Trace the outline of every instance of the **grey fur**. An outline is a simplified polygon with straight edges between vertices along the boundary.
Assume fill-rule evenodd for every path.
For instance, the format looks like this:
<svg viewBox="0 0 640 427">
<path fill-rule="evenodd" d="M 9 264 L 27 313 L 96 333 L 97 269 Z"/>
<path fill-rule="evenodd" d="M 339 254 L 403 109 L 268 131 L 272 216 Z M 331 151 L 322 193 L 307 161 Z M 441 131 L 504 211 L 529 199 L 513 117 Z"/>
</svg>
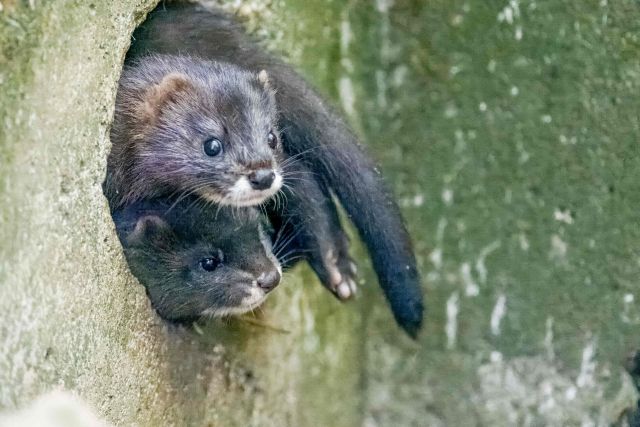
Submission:
<svg viewBox="0 0 640 427">
<path fill-rule="evenodd" d="M 278 169 L 280 149 L 272 150 L 267 143 L 267 136 L 270 131 L 277 133 L 277 113 L 273 91 L 259 81 L 257 73 L 252 73 L 234 66 L 185 56 L 153 55 L 125 66 L 120 81 L 111 133 L 112 149 L 108 159 L 108 173 L 105 185 L 105 192 L 113 209 L 141 200 L 160 196 L 197 194 L 213 201 L 222 201 L 238 178 L 260 168 Z M 203 150 L 203 142 L 209 137 L 216 137 L 224 143 L 224 154 L 216 157 L 208 157 Z M 164 79 L 172 74 L 179 83 L 163 85 Z M 156 98 L 162 98 L 162 105 L 153 105 Z"/>
</svg>

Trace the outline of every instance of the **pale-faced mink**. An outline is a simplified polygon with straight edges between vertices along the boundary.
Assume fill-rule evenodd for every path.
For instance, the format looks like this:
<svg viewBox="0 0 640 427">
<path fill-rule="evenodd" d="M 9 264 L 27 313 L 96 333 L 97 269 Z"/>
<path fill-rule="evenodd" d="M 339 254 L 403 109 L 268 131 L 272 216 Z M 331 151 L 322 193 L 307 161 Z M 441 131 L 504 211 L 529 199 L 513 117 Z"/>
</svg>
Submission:
<svg viewBox="0 0 640 427">
<path fill-rule="evenodd" d="M 220 316 L 240 314 L 252 310 L 261 304 L 278 284 L 281 277 L 281 268 L 272 251 L 270 238 L 263 230 L 259 213 L 253 208 L 218 207 L 200 203 L 191 196 L 177 203 L 166 200 L 148 200 L 136 202 L 113 212 L 114 222 L 131 271 L 145 287 L 153 306 L 163 318 L 171 320 L 190 320 L 203 316 Z"/>
<path fill-rule="evenodd" d="M 281 131 L 281 143 L 289 163 L 301 162 L 312 173 L 323 196 L 323 206 L 331 211 L 324 218 L 333 217 L 335 210 L 330 198 L 334 192 L 367 246 L 380 282 L 397 322 L 412 336 L 416 336 L 421 326 L 423 315 L 422 293 L 413 250 L 398 207 L 374 164 L 364 152 L 353 133 L 340 117 L 295 71 L 248 38 L 240 25 L 225 13 L 188 3 L 162 3 L 135 32 L 127 59 L 128 69 L 142 68 L 159 60 L 149 54 L 191 55 L 230 64 L 233 69 L 248 70 L 247 78 L 256 80 L 263 69 L 268 76 L 268 88 L 274 89 L 278 112 L 277 121 L 262 133 Z M 311 203 L 299 191 L 295 191 L 296 179 L 285 177 L 285 181 L 299 197 L 288 202 L 285 208 L 272 207 L 270 214 L 278 222 L 313 238 L 307 241 L 330 242 L 333 247 L 318 258 L 318 252 L 307 257 L 325 285 L 340 297 L 339 289 L 345 289 L 345 283 L 352 283 L 353 272 L 347 255 L 341 248 L 347 245 L 339 225 L 335 236 L 322 236 L 306 211 Z M 121 177 L 116 182 L 139 177 L 150 181 L 144 174 L 160 172 L 172 182 L 185 179 L 185 173 L 192 170 L 190 158 L 178 168 L 171 168 L 155 160 L 127 178 Z M 152 195 L 159 189 L 176 194 L 190 191 L 197 192 L 196 186 L 168 185 L 163 180 L 160 186 L 155 184 L 132 188 L 132 194 L 149 191 Z M 260 134 L 256 130 L 249 139 L 237 138 L 233 149 L 243 150 L 251 158 L 265 152 L 262 147 L 254 154 L 250 149 L 255 146 Z M 246 98 L 236 98 L 228 105 L 239 111 L 249 110 L 258 115 L 269 115 L 262 104 L 246 102 Z M 184 123 L 190 122 L 191 116 L 178 121 L 175 117 L 166 123 L 168 132 L 183 132 Z M 197 108 L 190 112 L 198 118 L 213 116 L 217 121 L 221 118 L 219 110 Z M 211 73 L 212 84 L 222 89 L 222 93 L 236 89 L 214 81 L 225 73 Z M 145 87 L 152 88 L 175 71 L 165 67 L 164 74 Z M 183 57 L 178 62 L 182 67 L 181 74 L 189 74 L 189 61 L 201 62 Z M 110 162 L 111 169 L 130 166 L 126 157 L 117 162 Z M 255 195 L 242 197 L 248 203 L 259 201 Z M 126 95 L 119 98 L 127 110 L 129 100 Z M 210 136 L 203 133 L 196 141 L 200 144 Z M 137 134 L 122 134 L 122 138 L 145 137 Z M 130 195 L 112 193 L 112 198 L 121 199 Z M 196 65 L 194 72 L 207 74 L 206 70 Z M 224 186 L 224 182 L 219 184 L 207 179 L 209 186 Z M 169 151 L 175 146 L 165 140 Z M 232 180 L 227 180 L 225 188 L 230 188 Z M 156 157 L 154 151 L 147 151 L 151 157 Z M 178 154 L 182 160 L 182 150 L 178 150 Z M 177 111 L 170 108 L 171 115 Z M 138 117 L 137 111 L 131 117 Z"/>
<path fill-rule="evenodd" d="M 278 157 L 282 155 L 277 126 L 277 114 L 273 90 L 269 89 L 264 74 L 250 72 L 231 65 L 181 56 L 157 55 L 125 67 L 120 80 L 111 134 L 112 147 L 108 160 L 108 174 L 104 189 L 113 209 L 147 198 L 170 195 L 178 197 L 195 194 L 209 201 L 225 205 L 249 206 L 264 202 L 281 188 L 282 178 Z"/>
</svg>

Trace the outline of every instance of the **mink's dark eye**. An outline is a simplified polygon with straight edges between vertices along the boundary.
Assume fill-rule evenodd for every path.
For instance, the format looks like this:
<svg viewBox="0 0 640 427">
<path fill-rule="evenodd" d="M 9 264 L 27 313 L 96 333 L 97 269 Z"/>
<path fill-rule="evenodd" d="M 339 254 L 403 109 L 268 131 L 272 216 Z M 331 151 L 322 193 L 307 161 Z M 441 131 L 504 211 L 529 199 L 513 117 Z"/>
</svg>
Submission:
<svg viewBox="0 0 640 427">
<path fill-rule="evenodd" d="M 213 137 L 206 140 L 203 145 L 205 153 L 209 156 L 213 157 L 219 155 L 222 151 L 222 142 L 218 139 L 214 137 Z"/>
<path fill-rule="evenodd" d="M 268 137 L 267 141 L 270 148 L 274 149 L 276 148 L 278 143 L 278 139 L 274 132 L 272 131 L 270 131 L 268 135 Z"/>
<path fill-rule="evenodd" d="M 223 261 L 223 255 L 222 251 L 218 250 L 217 253 L 213 254 L 211 257 L 207 257 L 200 260 L 200 266 L 206 271 L 211 272 L 215 270 Z"/>
<path fill-rule="evenodd" d="M 210 272 L 215 270 L 219 264 L 218 260 L 212 257 L 208 257 L 210 258 L 205 258 L 200 261 L 200 266 L 206 271 Z"/>
</svg>

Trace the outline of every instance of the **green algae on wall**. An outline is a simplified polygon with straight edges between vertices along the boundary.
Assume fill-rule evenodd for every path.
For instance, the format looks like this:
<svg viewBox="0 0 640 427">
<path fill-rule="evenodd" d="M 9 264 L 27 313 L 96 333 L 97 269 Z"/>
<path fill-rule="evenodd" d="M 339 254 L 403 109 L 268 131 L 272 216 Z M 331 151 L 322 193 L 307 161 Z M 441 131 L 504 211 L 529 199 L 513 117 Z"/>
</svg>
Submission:
<svg viewBox="0 0 640 427">
<path fill-rule="evenodd" d="M 192 330 L 169 326 L 155 316 L 143 291 L 126 269 L 101 190 L 116 83 L 130 32 L 155 2 L 138 0 L 104 1 L 1 1 L 0 15 L 0 277 L 0 408 L 19 408 L 49 389 L 64 388 L 80 396 L 108 421 L 118 425 L 392 426 L 453 425 L 610 425 L 635 405 L 636 393 L 623 367 L 624 358 L 638 346 L 638 240 L 638 98 L 634 95 L 640 74 L 637 27 L 640 12 L 633 1 L 421 1 L 415 0 L 337 1 L 267 0 L 223 2 L 339 105 L 362 135 L 396 192 L 415 244 L 427 296 L 428 315 L 421 341 L 411 342 L 394 326 L 360 246 L 355 248 L 363 278 L 359 302 L 340 305 L 322 290 L 306 267 L 293 270 L 256 320 L 206 323 Z"/>
<path fill-rule="evenodd" d="M 375 8 L 356 2 L 349 19 L 352 42 L 350 60 L 356 67 L 354 80 L 364 94 L 356 103 L 367 140 L 395 185 L 415 242 L 428 296 L 429 318 L 420 345 L 399 347 L 379 305 L 379 297 L 371 296 L 374 313 L 368 320 L 368 418 L 372 425 L 447 425 L 607 425 L 617 420 L 626 408 L 634 408 L 637 397 L 623 366 L 626 356 L 640 344 L 638 294 L 640 228 L 637 215 L 639 170 L 638 139 L 640 100 L 634 95 L 640 74 L 637 28 L 640 12 L 636 2 L 569 1 L 561 2 L 511 1 L 380 1 Z"/>
<path fill-rule="evenodd" d="M 3 314 L 0 331 L 0 408 L 5 411 L 25 406 L 36 397 L 53 389 L 65 389 L 81 397 L 104 419 L 116 425 L 243 425 L 266 426 L 328 424 L 346 426 L 357 425 L 359 406 L 356 334 L 342 325 L 358 325 L 356 309 L 345 309 L 322 290 L 305 268 L 297 269 L 256 318 L 247 321 L 209 322 L 190 330 L 165 324 L 152 311 L 142 287 L 130 276 L 119 246 L 101 189 L 105 171 L 109 129 L 117 81 L 131 32 L 156 2 L 139 0 L 110 2 L 39 1 L 2 3 L 0 14 L 0 107 L 2 123 L 0 142 L 0 310 Z M 342 396 L 328 411 L 319 396 Z"/>
</svg>

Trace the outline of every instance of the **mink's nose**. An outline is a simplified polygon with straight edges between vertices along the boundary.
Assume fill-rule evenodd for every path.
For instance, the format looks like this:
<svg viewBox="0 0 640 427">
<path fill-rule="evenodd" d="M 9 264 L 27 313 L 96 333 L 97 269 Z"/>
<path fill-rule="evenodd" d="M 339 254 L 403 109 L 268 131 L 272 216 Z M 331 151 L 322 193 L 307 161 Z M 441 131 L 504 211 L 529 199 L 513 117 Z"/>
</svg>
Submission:
<svg viewBox="0 0 640 427">
<path fill-rule="evenodd" d="M 249 174 L 248 177 L 250 183 L 253 189 L 258 190 L 262 190 L 270 188 L 273 183 L 275 179 L 275 172 L 270 169 L 260 169 Z"/>
<path fill-rule="evenodd" d="M 272 272 L 263 273 L 258 277 L 257 282 L 258 286 L 263 289 L 265 293 L 269 293 L 272 290 L 278 285 L 281 278 L 279 271 L 270 271 Z"/>
</svg>

